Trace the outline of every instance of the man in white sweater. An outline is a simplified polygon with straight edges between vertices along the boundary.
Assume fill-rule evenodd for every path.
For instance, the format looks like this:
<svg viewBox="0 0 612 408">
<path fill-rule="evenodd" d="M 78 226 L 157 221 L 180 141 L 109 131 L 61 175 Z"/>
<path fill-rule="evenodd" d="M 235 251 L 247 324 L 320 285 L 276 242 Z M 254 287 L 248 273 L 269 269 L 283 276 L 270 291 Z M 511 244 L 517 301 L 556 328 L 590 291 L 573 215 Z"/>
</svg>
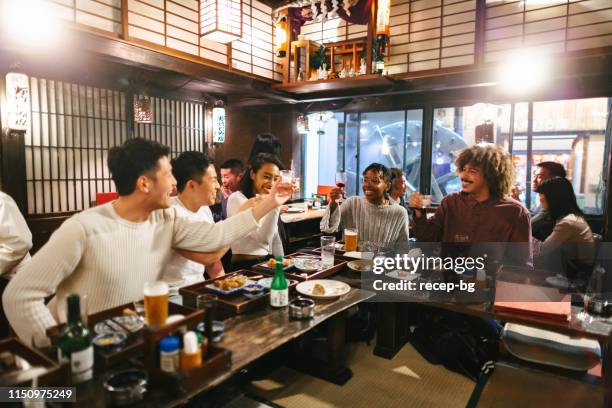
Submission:
<svg viewBox="0 0 612 408">
<path fill-rule="evenodd" d="M 143 298 L 143 286 L 145 282 L 159 279 L 175 248 L 199 252 L 216 251 L 257 228 L 259 220 L 269 212 L 286 202 L 294 188 L 276 183 L 270 195 L 250 209 L 222 222 L 214 224 L 178 217 L 171 207 L 170 195 L 176 184 L 168 157 L 170 149 L 155 142 L 142 139 L 130 139 L 121 146 L 111 149 L 108 158 L 108 165 L 119 195 L 118 200 L 79 213 L 67 220 L 52 236 L 48 242 L 10 282 L 3 296 L 3 305 L 10 324 L 20 338 L 28 342 L 43 343 L 47 327 L 56 325 L 59 317 L 65 318 L 65 297 L 73 292 L 88 297 L 88 313 L 93 313 Z M 57 301 L 49 308 L 44 304 L 44 299 L 55 294 Z"/>
</svg>

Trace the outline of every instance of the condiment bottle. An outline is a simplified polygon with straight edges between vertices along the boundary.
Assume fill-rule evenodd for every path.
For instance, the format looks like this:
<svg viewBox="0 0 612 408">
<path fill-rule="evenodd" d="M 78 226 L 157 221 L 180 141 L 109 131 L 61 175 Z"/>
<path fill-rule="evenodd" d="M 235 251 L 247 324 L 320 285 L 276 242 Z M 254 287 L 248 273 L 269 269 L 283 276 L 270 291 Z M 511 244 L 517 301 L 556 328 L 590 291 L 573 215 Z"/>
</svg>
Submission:
<svg viewBox="0 0 612 408">
<path fill-rule="evenodd" d="M 160 369 L 165 372 L 174 373 L 178 371 L 179 367 L 179 357 L 180 341 L 178 337 L 173 336 L 169 336 L 164 338 L 160 342 Z"/>
<path fill-rule="evenodd" d="M 187 372 L 194 368 L 201 366 L 202 362 L 202 351 L 198 344 L 198 340 L 195 332 L 189 330 L 183 337 L 183 349 L 181 353 L 181 371 Z"/>
</svg>

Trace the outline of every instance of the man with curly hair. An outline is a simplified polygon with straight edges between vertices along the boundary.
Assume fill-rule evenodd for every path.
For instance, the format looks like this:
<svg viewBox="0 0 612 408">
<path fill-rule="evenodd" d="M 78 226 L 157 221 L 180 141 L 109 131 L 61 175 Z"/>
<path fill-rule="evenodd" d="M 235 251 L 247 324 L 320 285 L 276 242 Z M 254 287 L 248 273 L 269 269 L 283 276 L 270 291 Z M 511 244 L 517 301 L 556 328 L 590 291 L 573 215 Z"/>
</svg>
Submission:
<svg viewBox="0 0 612 408">
<path fill-rule="evenodd" d="M 433 217 L 428 220 L 423 211 L 416 209 L 413 221 L 414 234 L 419 241 L 451 243 L 461 242 L 480 243 L 504 242 L 525 243 L 527 245 L 517 245 L 499 254 L 503 261 L 518 264 L 524 264 L 531 260 L 531 255 L 529 243 L 531 234 L 530 215 L 527 209 L 519 202 L 509 197 L 515 179 L 514 170 L 510 154 L 497 145 L 487 144 L 480 144 L 460 150 L 455 162 L 462 186 L 462 191 L 445 196 Z M 409 206 L 413 208 L 422 208 L 422 198 L 417 192 L 410 196 Z"/>
</svg>

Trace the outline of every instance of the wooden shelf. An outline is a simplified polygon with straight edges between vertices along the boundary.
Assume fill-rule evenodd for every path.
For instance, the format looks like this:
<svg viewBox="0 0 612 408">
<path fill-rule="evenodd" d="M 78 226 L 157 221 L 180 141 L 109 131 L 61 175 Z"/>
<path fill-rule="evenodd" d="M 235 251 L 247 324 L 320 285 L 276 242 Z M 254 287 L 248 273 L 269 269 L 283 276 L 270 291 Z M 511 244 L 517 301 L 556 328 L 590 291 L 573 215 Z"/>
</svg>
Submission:
<svg viewBox="0 0 612 408">
<path fill-rule="evenodd" d="M 378 74 L 369 74 L 355 77 L 301 82 L 285 84 L 277 84 L 272 86 L 273 89 L 279 90 L 295 94 L 305 94 L 321 92 L 336 91 L 346 91 L 365 88 L 377 88 L 392 87 L 393 81 L 391 78 Z"/>
</svg>

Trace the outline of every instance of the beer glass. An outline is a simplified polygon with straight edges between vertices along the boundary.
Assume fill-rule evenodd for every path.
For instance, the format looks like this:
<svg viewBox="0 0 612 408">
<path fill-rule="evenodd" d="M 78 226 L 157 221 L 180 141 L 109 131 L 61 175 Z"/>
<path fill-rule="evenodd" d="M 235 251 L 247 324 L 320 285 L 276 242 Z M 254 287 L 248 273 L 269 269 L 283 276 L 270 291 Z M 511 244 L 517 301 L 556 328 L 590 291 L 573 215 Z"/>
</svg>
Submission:
<svg viewBox="0 0 612 408">
<path fill-rule="evenodd" d="M 152 327 L 158 327 L 164 325 L 168 317 L 168 304 L 169 288 L 166 282 L 160 281 L 155 281 L 153 282 L 146 282 L 144 286 L 145 317 L 148 325 Z"/>
<path fill-rule="evenodd" d="M 358 230 L 355 228 L 345 228 L 344 231 L 344 238 L 345 246 L 344 250 L 347 252 L 355 251 L 357 250 L 358 234 Z"/>
</svg>

